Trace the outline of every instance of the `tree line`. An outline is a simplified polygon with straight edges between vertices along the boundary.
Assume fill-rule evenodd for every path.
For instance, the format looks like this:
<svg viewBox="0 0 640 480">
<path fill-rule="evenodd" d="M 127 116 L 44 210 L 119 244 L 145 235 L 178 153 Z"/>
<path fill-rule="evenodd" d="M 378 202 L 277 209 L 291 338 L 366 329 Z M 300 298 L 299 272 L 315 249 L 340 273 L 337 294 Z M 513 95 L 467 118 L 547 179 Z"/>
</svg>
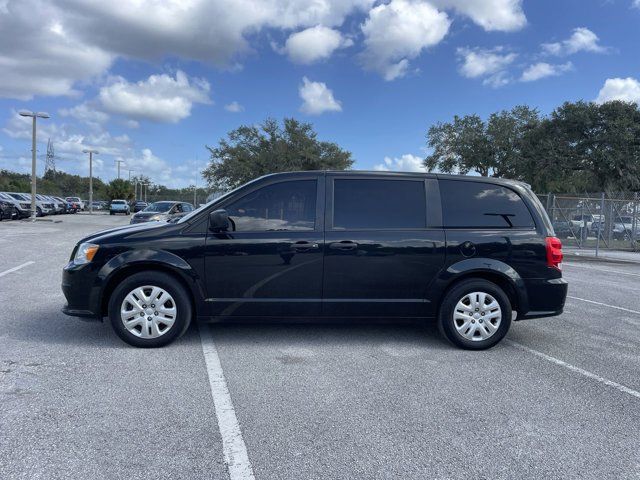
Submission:
<svg viewBox="0 0 640 480">
<path fill-rule="evenodd" d="M 531 185 L 533 190 L 539 193 L 549 192 L 570 193 L 609 191 L 640 191 L 640 111 L 637 104 L 617 101 L 600 104 L 580 101 L 565 103 L 546 116 L 542 116 L 537 110 L 527 106 L 517 106 L 510 110 L 493 113 L 485 121 L 477 115 L 454 116 L 453 121 L 434 124 L 427 131 L 427 145 L 432 151 L 423 164 L 428 170 L 449 173 L 471 173 L 485 176 L 504 177 L 523 181 Z"/>
<path fill-rule="evenodd" d="M 59 197 L 75 196 L 85 199 L 89 199 L 89 178 L 58 171 L 49 170 L 42 176 L 36 178 L 38 194 L 61 196 Z M 145 176 L 134 177 L 131 181 L 123 179 L 115 179 L 109 182 L 105 182 L 95 176 L 93 180 L 93 197 L 95 201 L 102 200 L 124 199 L 130 200 L 142 198 L 142 189 L 139 185 L 136 189 L 136 182 L 151 183 L 149 178 Z M 168 200 L 193 201 L 195 191 L 192 187 L 173 189 L 157 184 L 149 184 L 145 189 L 147 199 L 151 201 Z M 31 193 L 31 175 L 6 170 L 0 170 L 0 191 Z M 198 203 L 202 203 L 209 193 L 208 189 L 198 188 L 197 193 Z"/>
</svg>

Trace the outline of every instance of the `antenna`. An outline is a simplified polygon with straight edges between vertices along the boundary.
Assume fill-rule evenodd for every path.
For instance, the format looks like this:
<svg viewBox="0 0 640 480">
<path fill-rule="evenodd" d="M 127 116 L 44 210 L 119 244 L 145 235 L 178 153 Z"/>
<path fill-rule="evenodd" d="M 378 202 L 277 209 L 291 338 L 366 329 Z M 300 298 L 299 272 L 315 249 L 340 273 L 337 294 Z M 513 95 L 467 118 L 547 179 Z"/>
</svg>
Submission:
<svg viewBox="0 0 640 480">
<path fill-rule="evenodd" d="M 54 147 L 53 143 L 50 138 L 48 140 L 45 167 L 45 175 L 50 169 L 55 175 L 56 171 L 55 158 Z"/>
</svg>

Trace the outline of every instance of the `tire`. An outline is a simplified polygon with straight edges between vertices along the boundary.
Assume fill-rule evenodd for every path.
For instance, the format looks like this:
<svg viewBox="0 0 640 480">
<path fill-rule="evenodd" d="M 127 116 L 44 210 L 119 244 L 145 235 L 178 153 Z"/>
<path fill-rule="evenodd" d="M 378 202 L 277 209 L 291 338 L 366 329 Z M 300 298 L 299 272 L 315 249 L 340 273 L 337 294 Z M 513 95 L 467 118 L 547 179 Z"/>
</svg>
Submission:
<svg viewBox="0 0 640 480">
<path fill-rule="evenodd" d="M 43 215 L 43 213 L 40 207 L 36 207 L 36 217 L 42 217 Z"/>
<path fill-rule="evenodd" d="M 510 328 L 512 316 L 511 304 L 505 292 L 498 285 L 483 279 L 469 279 L 456 284 L 447 291 L 440 305 L 438 317 L 439 328 L 444 337 L 458 347 L 471 350 L 484 350 L 492 347 L 502 340 Z M 473 293 L 485 294 L 484 308 L 481 306 L 475 307 L 473 301 Z M 482 297 L 475 297 L 475 300 L 482 299 Z M 492 307 L 493 301 L 498 305 Z M 469 322 L 465 317 L 469 314 Z"/>
<path fill-rule="evenodd" d="M 191 322 L 192 314 L 191 302 L 187 292 L 179 281 L 166 273 L 154 271 L 146 271 L 129 276 L 120 283 L 111 294 L 108 306 L 108 315 L 112 326 L 116 334 L 125 342 L 132 346 L 144 348 L 155 348 L 164 346 L 169 344 L 185 333 Z M 139 303 L 153 301 L 150 297 L 153 293 L 153 288 L 164 291 L 170 298 L 164 303 L 165 311 L 171 313 L 171 317 L 163 314 L 162 307 L 155 305 L 151 308 L 152 303 Z M 139 307 L 146 306 L 143 316 L 138 317 L 139 309 L 127 300 L 132 298 L 129 294 L 134 294 L 133 301 L 137 301 Z M 121 315 L 121 309 L 128 309 L 130 318 L 123 319 Z M 173 317 L 173 323 L 169 326 L 163 322 Z M 124 325 L 125 320 L 129 321 L 132 327 L 128 328 Z M 144 333 L 142 328 L 148 328 Z"/>
<path fill-rule="evenodd" d="M 110 211 L 110 215 L 114 215 L 115 213 L 112 211 Z"/>
</svg>

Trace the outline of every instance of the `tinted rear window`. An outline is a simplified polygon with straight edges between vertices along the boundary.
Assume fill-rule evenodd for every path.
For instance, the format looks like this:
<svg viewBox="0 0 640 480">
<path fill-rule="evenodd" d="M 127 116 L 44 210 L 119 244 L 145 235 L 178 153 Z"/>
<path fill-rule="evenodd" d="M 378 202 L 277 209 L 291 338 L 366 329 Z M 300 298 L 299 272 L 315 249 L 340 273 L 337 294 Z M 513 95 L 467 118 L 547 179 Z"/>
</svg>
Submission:
<svg viewBox="0 0 640 480">
<path fill-rule="evenodd" d="M 335 179 L 334 184 L 334 215 L 333 222 L 334 228 L 341 229 L 361 228 L 375 229 L 426 228 L 426 213 L 425 186 L 423 181 L 394 180 L 352 179 Z"/>
<path fill-rule="evenodd" d="M 443 223 L 446 228 L 534 228 L 535 224 L 529 210 L 518 193 L 508 188 L 481 182 L 446 180 L 439 180 L 442 201 L 443 217 Z"/>
</svg>

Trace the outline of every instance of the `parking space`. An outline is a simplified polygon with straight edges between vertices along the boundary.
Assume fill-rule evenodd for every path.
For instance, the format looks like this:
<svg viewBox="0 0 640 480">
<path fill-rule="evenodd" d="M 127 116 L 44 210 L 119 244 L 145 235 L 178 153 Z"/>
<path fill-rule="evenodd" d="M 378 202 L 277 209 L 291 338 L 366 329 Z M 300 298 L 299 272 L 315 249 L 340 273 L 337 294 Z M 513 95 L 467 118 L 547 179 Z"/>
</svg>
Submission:
<svg viewBox="0 0 640 480">
<path fill-rule="evenodd" d="M 515 322 L 505 341 L 488 352 L 461 351 L 444 342 L 433 325 L 355 321 L 340 323 L 229 322 L 192 328 L 178 342 L 159 350 L 133 349 L 120 341 L 107 324 L 82 322 L 59 313 L 64 299 L 59 287 L 61 272 L 75 242 L 87 233 L 128 223 L 128 217 L 81 214 L 61 217 L 60 222 L 8 222 L 0 224 L 0 240 L 4 254 L 0 260 L 0 478 L 209 478 L 213 479 L 500 478 L 640 479 L 640 354 L 640 306 L 640 265 L 572 260 L 565 265 L 565 275 L 571 285 L 565 314 L 556 318 Z"/>
</svg>

